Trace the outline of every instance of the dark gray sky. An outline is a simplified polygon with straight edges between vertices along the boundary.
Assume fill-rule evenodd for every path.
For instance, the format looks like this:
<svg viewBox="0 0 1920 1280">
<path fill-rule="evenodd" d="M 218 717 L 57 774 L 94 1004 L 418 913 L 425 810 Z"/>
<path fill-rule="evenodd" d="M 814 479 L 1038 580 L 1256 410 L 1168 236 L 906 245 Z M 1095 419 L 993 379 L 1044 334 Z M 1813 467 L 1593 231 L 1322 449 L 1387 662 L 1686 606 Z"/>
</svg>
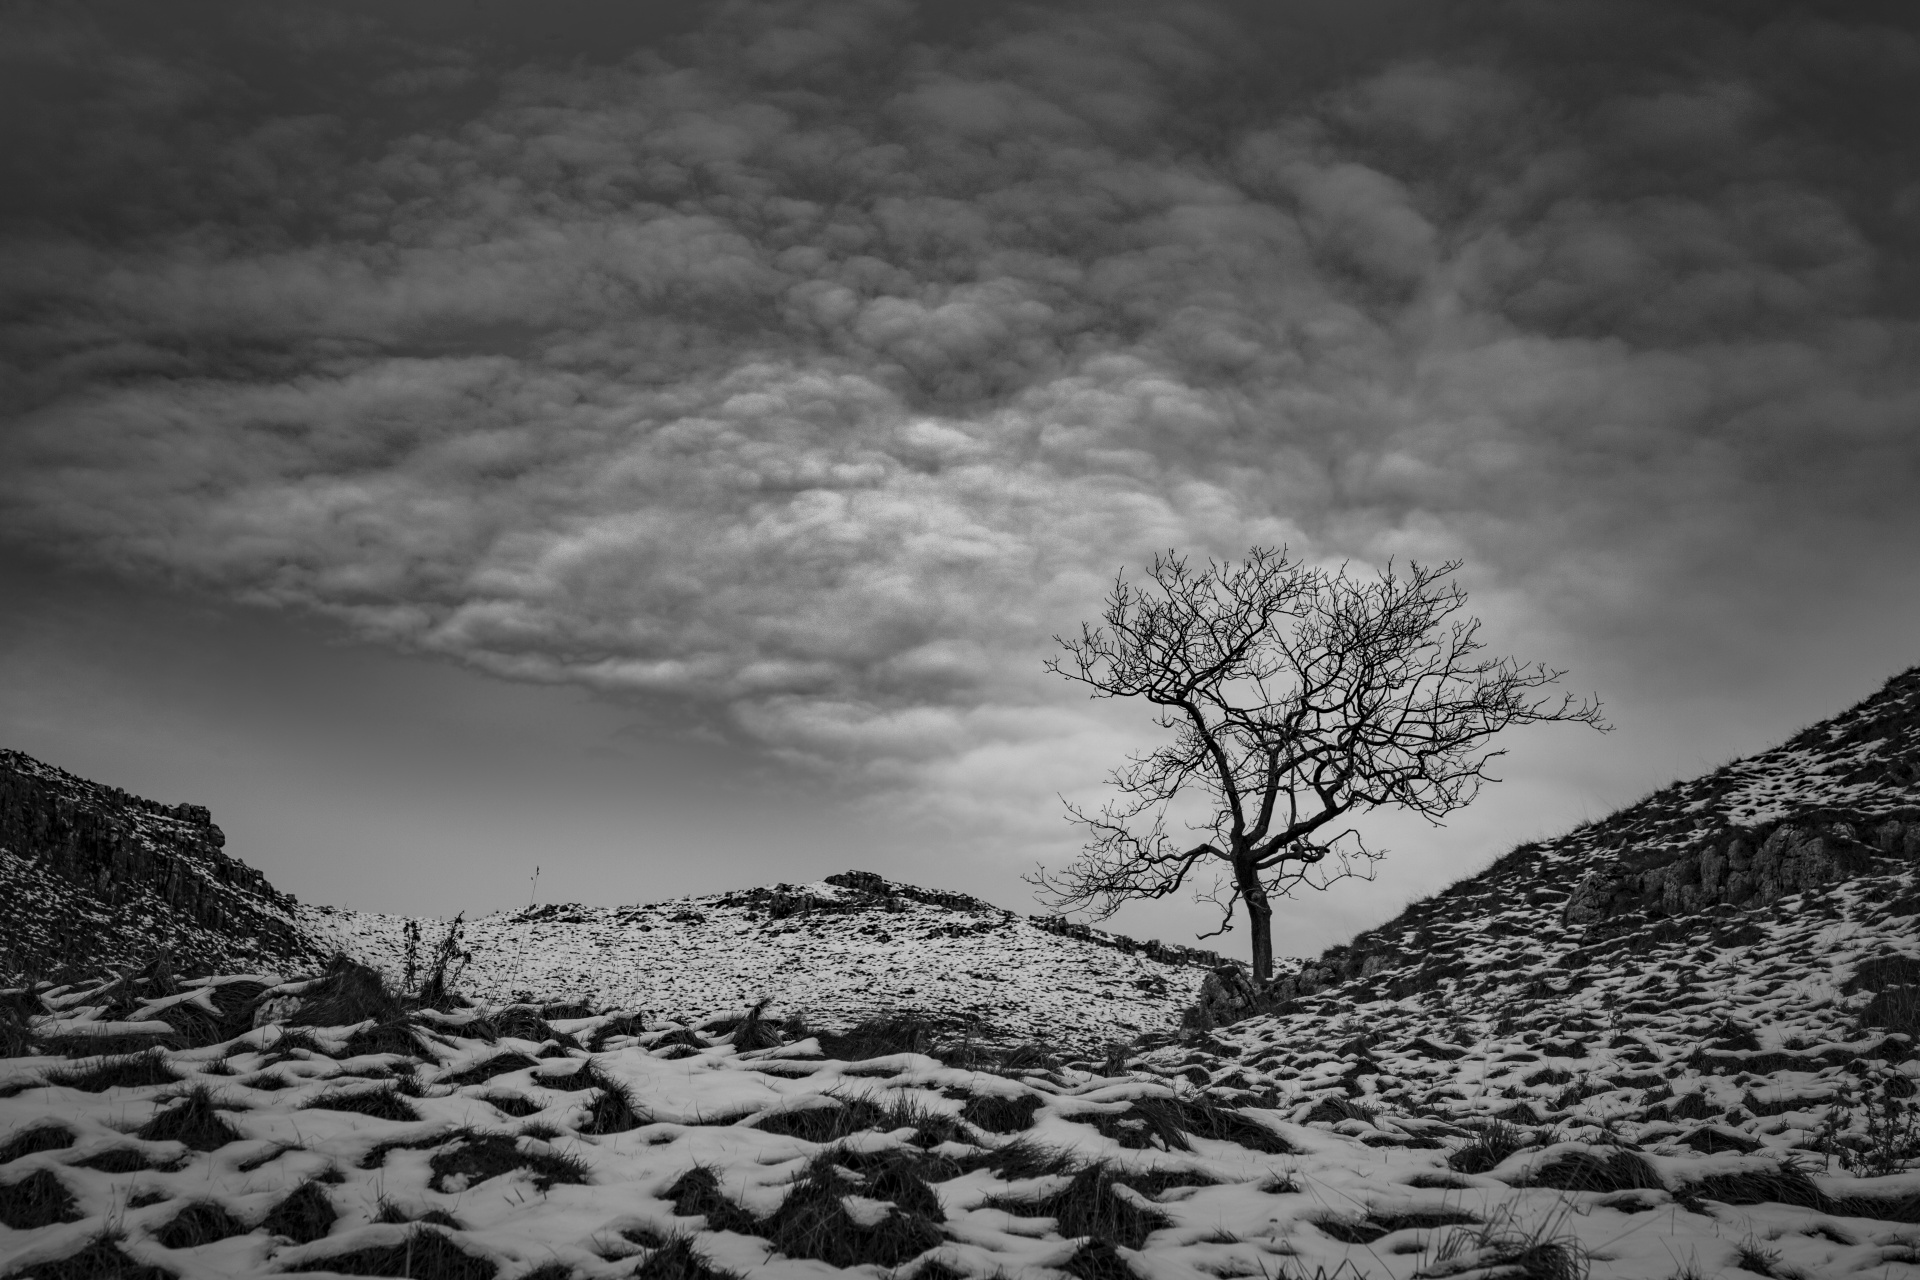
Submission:
<svg viewBox="0 0 1920 1280">
<path fill-rule="evenodd" d="M 1456 558 L 1496 647 L 1563 666 L 1607 702 L 1616 734 L 1545 727 L 1514 736 L 1504 783 L 1439 833 L 1384 819 L 1382 879 L 1281 911 L 1281 951 L 1314 951 L 1504 851 L 1790 734 L 1920 659 L 1920 42 L 1908 5 L 1543 3 L 657 4 L 420 2 L 22 5 L 0 17 L 0 290 L 0 741 L 135 791 L 212 804 L 236 851 L 303 898 L 443 914 L 540 898 L 628 901 L 864 867 L 1032 909 L 1018 872 L 1072 850 L 1057 794 L 1089 798 L 1147 721 L 1041 673 L 1051 636 L 1090 616 L 1110 575 L 1167 547 L 1226 557 L 1271 542 L 1323 563 Z M 1117 927 L 1185 938 L 1208 918 L 1183 904 L 1126 913 Z"/>
</svg>

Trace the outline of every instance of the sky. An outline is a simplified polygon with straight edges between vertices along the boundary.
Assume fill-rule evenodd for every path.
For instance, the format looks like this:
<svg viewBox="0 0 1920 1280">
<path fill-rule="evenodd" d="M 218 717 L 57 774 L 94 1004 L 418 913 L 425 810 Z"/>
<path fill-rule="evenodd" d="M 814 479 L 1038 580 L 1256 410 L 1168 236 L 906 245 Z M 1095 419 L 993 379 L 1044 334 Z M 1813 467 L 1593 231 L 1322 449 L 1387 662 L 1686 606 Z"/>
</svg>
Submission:
<svg viewBox="0 0 1920 1280">
<path fill-rule="evenodd" d="M 210 804 L 234 852 L 303 900 L 443 916 L 554 901 L 633 902 L 862 869 L 1040 911 L 1021 875 L 1074 853 L 1061 798 L 1098 802 L 1107 770 L 1157 740 L 1144 708 L 1095 701 L 1042 667 L 1115 579 L 1161 551 L 1230 559 L 1259 544 L 1355 571 L 1454 558 L 1492 651 L 1567 669 L 1566 688 L 1600 696 L 1614 731 L 1543 725 L 1508 734 L 1497 785 L 1439 829 L 1383 813 L 1362 828 L 1390 852 L 1374 881 L 1278 905 L 1276 950 L 1312 954 L 1504 853 L 1777 740 L 1862 698 L 1920 654 L 1920 26 L 1904 4 L 1544 2 L 917 4 L 900 1 L 655 5 L 598 0 L 101 3 L 8 6 L 0 36 L 0 743 L 144 795 Z M 1112 927 L 1184 942 L 1215 926 L 1211 908 L 1176 900 L 1126 908 Z"/>
</svg>

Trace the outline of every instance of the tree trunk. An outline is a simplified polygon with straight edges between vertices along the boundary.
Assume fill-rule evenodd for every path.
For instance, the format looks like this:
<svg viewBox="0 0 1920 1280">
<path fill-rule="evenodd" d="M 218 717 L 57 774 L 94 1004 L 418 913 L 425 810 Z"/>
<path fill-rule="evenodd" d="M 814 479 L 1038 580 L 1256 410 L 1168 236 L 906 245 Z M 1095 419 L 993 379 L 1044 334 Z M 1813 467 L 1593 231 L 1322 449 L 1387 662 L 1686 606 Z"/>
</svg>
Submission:
<svg viewBox="0 0 1920 1280">
<path fill-rule="evenodd" d="M 1242 900 L 1246 906 L 1252 940 L 1252 962 L 1254 982 L 1264 984 L 1271 980 L 1273 971 L 1273 954 L 1271 928 L 1272 908 L 1265 891 L 1259 882 L 1258 871 L 1254 867 L 1235 865 L 1236 881 Z"/>
</svg>

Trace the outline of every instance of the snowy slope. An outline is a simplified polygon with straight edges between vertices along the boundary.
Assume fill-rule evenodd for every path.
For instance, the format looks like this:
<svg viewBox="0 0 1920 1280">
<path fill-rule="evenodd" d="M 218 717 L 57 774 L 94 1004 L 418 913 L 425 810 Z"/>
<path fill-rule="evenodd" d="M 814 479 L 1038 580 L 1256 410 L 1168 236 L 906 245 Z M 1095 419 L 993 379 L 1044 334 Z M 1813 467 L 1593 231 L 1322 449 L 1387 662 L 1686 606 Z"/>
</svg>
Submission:
<svg viewBox="0 0 1920 1280">
<path fill-rule="evenodd" d="M 954 897 L 950 906 L 923 897 L 948 898 L 858 874 L 846 877 L 878 889 L 818 882 L 617 908 L 548 907 L 484 916 L 464 924 L 463 943 L 473 957 L 460 976 L 459 991 L 485 1002 L 572 1001 L 686 1020 L 769 1001 L 769 1017 L 801 1016 L 814 1026 L 843 1027 L 893 1010 L 914 1009 L 945 1019 L 977 1021 L 988 1038 L 1095 1045 L 1177 1026 L 1180 1009 L 1191 1003 L 1207 970 L 1114 945 L 1109 934 L 1083 940 L 1048 931 L 1034 921 L 975 900 Z M 337 950 L 380 970 L 399 986 L 405 982 L 405 917 L 301 907 L 301 928 L 327 951 Z M 445 936 L 445 921 L 416 921 L 429 944 Z"/>
<path fill-rule="evenodd" d="M 525 1005 L 299 1028 L 339 981 L 261 976 L 161 993 L 140 983 L 11 993 L 41 1036 L 148 1035 L 173 1046 L 143 1060 L 18 1057 L 0 1062 L 0 1277 L 113 1274 L 140 1263 L 182 1277 L 331 1274 L 818 1280 L 847 1271 L 912 1280 L 1068 1275 L 1084 1280 L 1508 1277 L 1920 1277 L 1920 804 L 1920 672 L 1908 672 L 1875 698 L 1774 751 L 1671 789 L 1558 840 L 1528 847 L 1284 978 L 1268 1011 L 1207 1029 L 1170 1030 L 1171 1010 L 1125 1054 L 1004 1057 L 989 1071 L 970 1047 L 938 1057 L 739 1021 L 749 1000 L 830 1010 L 820 1028 L 947 988 L 1051 1041 L 1088 1046 L 1153 1007 L 1116 989 L 1155 961 L 973 905 L 828 883 L 603 912 L 562 908 L 474 922 L 470 991 L 637 997 L 649 1014 L 544 1021 Z M 338 913 L 308 926 L 390 970 L 405 963 L 398 920 Z M 1230 982 L 1206 1006 L 1229 1015 Z"/>
<path fill-rule="evenodd" d="M 324 1029 L 267 1025 L 234 1039 L 142 1060 L 12 1059 L 0 1074 L 0 1275 L 31 1276 L 87 1250 L 95 1273 L 139 1263 L 190 1278 L 307 1272 L 495 1278 L 750 1276 L 821 1280 L 846 1268 L 918 1278 L 1073 1275 L 1084 1280 L 1195 1280 L 1199 1277 L 1515 1275 L 1897 1277 L 1920 1274 L 1920 1173 L 1857 1177 L 1827 1163 L 1819 1123 L 1840 1116 L 1825 1150 L 1871 1148 L 1865 1124 L 1845 1112 L 1842 1089 L 1912 1087 L 1913 1064 L 1893 1065 L 1886 1035 L 1846 1036 L 1860 959 L 1895 939 L 1866 894 L 1844 891 L 1825 914 L 1736 946 L 1740 961 L 1621 1004 L 1639 977 L 1625 966 L 1565 1004 L 1502 1017 L 1496 1000 L 1462 1012 L 1405 1001 L 1314 1021 L 1258 1019 L 1100 1071 L 1085 1062 L 989 1073 L 906 1052 L 845 1061 L 811 1038 L 763 1048 L 735 1047 L 731 1036 L 593 1017 L 543 1024 L 529 1012 L 418 1014 L 398 1044 L 369 1022 Z M 1748 969 L 1803 968 L 1806 950 L 1844 940 L 1830 980 L 1780 983 Z M 42 1000 L 70 1021 L 99 1009 L 97 993 L 57 990 Z M 1753 1048 L 1711 1017 L 1780 1014 Z M 1650 1098 L 1676 1091 L 1680 1121 L 1650 1116 Z M 129 1010 L 129 1025 L 166 1012 L 159 1001 Z"/>
<path fill-rule="evenodd" d="M 1001 1042 L 1043 1036 L 1056 1042 L 1095 1045 L 1174 1026 L 1210 966 L 1231 963 L 1209 951 L 1134 940 L 1052 919 L 1023 917 L 970 897 L 893 884 L 869 873 L 849 872 L 822 884 L 790 885 L 621 907 L 547 906 L 463 922 L 461 991 L 481 1001 L 570 1001 L 686 1018 L 769 1000 L 776 1017 L 803 1016 L 824 1029 L 905 1007 L 948 1022 L 975 1024 L 981 1037 Z M 224 838 L 203 807 L 160 804 L 76 777 L 17 752 L 0 752 L 0 974 L 94 973 L 143 968 L 164 950 L 174 970 L 310 969 L 343 952 L 407 987 L 407 932 L 413 925 L 426 951 L 445 937 L 450 922 L 300 904 L 223 851 Z"/>
</svg>

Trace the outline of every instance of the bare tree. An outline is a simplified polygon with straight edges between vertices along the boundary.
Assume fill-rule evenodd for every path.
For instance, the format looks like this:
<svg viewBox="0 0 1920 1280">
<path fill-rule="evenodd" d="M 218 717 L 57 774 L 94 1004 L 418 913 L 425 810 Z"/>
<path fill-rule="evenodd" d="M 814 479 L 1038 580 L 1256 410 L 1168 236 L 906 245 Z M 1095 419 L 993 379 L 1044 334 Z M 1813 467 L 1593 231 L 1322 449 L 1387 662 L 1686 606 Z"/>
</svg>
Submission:
<svg viewBox="0 0 1920 1280">
<path fill-rule="evenodd" d="M 1245 560 L 1195 567 L 1173 553 L 1155 557 L 1141 586 L 1117 576 L 1099 626 L 1085 624 L 1047 669 L 1090 687 L 1094 697 L 1144 699 L 1159 708 L 1154 723 L 1173 732 L 1172 742 L 1130 758 L 1109 776 L 1120 796 L 1093 813 L 1069 804 L 1069 818 L 1087 829 L 1086 846 L 1063 871 L 1028 876 L 1056 908 L 1109 916 L 1128 900 L 1162 898 L 1177 891 L 1204 865 L 1221 873 L 1211 898 L 1223 911 L 1222 933 L 1242 902 L 1251 926 L 1254 977 L 1263 983 L 1272 976 L 1271 898 L 1368 873 L 1381 855 L 1339 820 L 1385 805 L 1410 810 L 1433 822 L 1473 800 L 1498 754 L 1486 742 L 1507 726 L 1569 720 L 1606 730 L 1597 700 L 1539 694 L 1565 672 L 1482 655 L 1478 619 L 1460 615 L 1467 598 L 1452 578 L 1459 561 L 1361 579 L 1293 562 L 1284 549 L 1253 548 Z M 1188 848 L 1169 835 L 1170 807 L 1181 796 L 1205 799 L 1212 812 L 1186 830 L 1207 837 Z"/>
</svg>

